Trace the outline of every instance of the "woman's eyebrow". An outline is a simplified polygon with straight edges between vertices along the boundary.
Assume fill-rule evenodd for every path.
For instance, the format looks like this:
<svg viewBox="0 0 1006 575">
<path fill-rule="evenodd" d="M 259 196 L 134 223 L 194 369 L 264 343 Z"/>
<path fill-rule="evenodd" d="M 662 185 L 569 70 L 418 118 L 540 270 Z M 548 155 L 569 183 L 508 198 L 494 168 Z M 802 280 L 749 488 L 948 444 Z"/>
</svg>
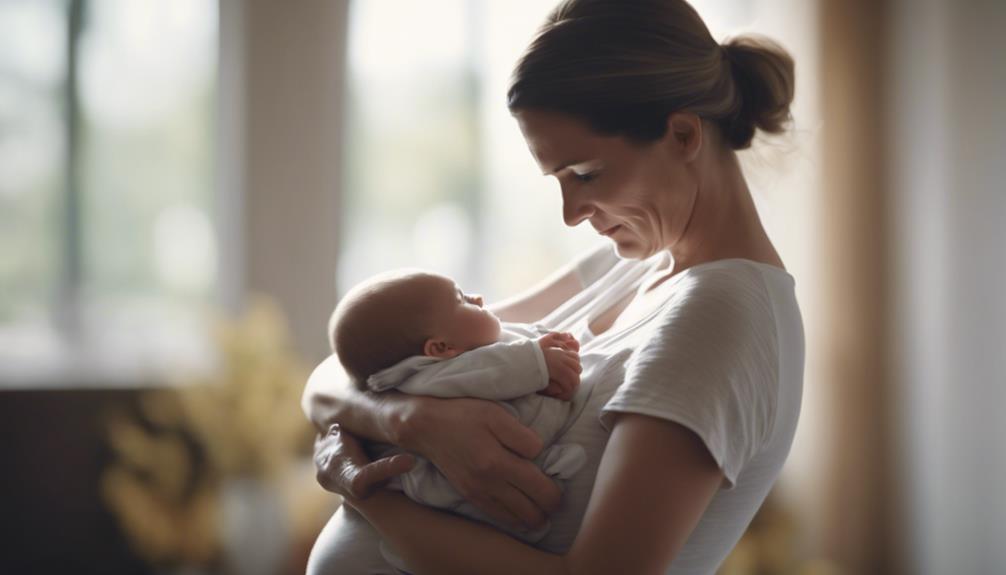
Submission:
<svg viewBox="0 0 1006 575">
<path fill-rule="evenodd" d="M 565 169 L 570 166 L 578 164 L 583 162 L 568 161 L 562 163 L 557 167 L 551 170 L 545 172 L 543 175 L 547 176 L 549 175 L 553 175 Z"/>
<path fill-rule="evenodd" d="M 572 161 L 564 162 L 557 167 L 551 170 L 544 173 L 545 176 L 557 174 L 559 172 L 569 167 L 592 162 L 594 160 L 584 160 L 580 161 Z"/>
</svg>

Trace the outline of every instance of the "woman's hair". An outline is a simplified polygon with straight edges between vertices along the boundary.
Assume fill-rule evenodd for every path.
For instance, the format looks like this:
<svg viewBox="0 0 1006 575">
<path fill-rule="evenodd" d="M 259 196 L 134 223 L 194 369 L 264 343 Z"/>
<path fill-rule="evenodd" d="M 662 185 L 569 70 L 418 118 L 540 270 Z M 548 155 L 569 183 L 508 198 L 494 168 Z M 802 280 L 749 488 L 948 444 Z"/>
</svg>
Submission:
<svg viewBox="0 0 1006 575">
<path fill-rule="evenodd" d="M 666 133 L 668 114 L 677 111 L 689 112 L 717 124 L 731 149 L 745 149 L 751 144 L 756 128 L 769 133 L 783 133 L 790 118 L 790 107 L 794 94 L 794 64 L 790 55 L 777 43 L 765 37 L 749 35 L 736 37 L 721 46 L 711 35 L 696 11 L 684 0 L 564 0 L 552 12 L 515 67 L 508 92 L 508 107 L 513 111 L 525 108 L 541 108 L 569 114 L 586 121 L 598 134 L 621 135 L 643 143 L 659 139 Z"/>
</svg>

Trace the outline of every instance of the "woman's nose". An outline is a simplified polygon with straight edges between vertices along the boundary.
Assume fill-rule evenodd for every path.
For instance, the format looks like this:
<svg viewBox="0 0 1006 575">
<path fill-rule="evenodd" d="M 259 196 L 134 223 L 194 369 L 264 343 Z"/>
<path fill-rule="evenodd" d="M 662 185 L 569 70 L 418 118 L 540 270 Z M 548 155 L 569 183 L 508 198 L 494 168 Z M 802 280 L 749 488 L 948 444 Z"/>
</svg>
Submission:
<svg viewBox="0 0 1006 575">
<path fill-rule="evenodd" d="M 589 203 L 575 197 L 575 193 L 570 193 L 564 188 L 562 193 L 563 205 L 563 218 L 566 225 L 570 227 L 575 227 L 592 215 L 593 211 Z"/>
</svg>

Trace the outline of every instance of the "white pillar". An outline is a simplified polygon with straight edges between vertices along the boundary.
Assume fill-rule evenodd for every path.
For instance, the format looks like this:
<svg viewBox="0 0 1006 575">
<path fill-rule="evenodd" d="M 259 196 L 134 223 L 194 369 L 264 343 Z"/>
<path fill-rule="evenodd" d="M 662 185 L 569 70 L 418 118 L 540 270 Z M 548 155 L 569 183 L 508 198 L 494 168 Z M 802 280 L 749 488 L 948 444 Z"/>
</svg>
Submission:
<svg viewBox="0 0 1006 575">
<path fill-rule="evenodd" d="M 342 178 L 341 153 L 345 82 L 345 56 L 349 0 L 300 0 L 285 2 L 262 0 L 220 0 L 221 41 L 221 141 L 220 150 L 222 210 L 219 216 L 224 254 L 222 296 L 228 307 L 241 307 L 249 293 L 263 293 L 278 302 L 288 318 L 297 350 L 310 362 L 327 355 L 326 323 L 335 300 L 334 276 L 338 246 L 338 209 Z"/>
</svg>

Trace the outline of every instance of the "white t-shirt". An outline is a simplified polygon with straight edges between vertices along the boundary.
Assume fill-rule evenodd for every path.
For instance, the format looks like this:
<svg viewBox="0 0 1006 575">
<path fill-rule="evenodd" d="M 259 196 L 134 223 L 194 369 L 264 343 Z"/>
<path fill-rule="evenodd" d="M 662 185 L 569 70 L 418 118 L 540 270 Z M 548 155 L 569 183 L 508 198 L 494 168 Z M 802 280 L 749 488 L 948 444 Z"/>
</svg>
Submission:
<svg viewBox="0 0 1006 575">
<path fill-rule="evenodd" d="M 610 243 L 579 260 L 577 270 L 585 289 L 539 322 L 549 329 L 572 332 L 580 340 L 583 371 L 570 425 L 556 441 L 579 444 L 586 450 L 587 464 L 566 483 L 561 510 L 551 516 L 551 531 L 537 546 L 550 552 L 563 552 L 571 546 L 581 523 L 610 431 L 607 427 L 612 412 L 632 412 L 674 421 L 696 432 L 725 474 L 725 481 L 666 573 L 712 575 L 745 530 L 776 479 L 790 449 L 801 405 L 804 352 L 803 330 L 792 277 L 781 268 L 748 260 L 730 259 L 704 263 L 682 271 L 657 287 L 666 301 L 630 326 L 614 328 L 596 336 L 588 330 L 589 322 L 637 289 L 645 276 L 669 263 L 665 252 L 643 261 L 618 259 Z M 372 556 L 376 532 L 351 512 L 336 516 L 318 539 L 308 573 L 323 573 L 326 565 L 359 565 L 361 573 L 381 573 Z"/>
</svg>

